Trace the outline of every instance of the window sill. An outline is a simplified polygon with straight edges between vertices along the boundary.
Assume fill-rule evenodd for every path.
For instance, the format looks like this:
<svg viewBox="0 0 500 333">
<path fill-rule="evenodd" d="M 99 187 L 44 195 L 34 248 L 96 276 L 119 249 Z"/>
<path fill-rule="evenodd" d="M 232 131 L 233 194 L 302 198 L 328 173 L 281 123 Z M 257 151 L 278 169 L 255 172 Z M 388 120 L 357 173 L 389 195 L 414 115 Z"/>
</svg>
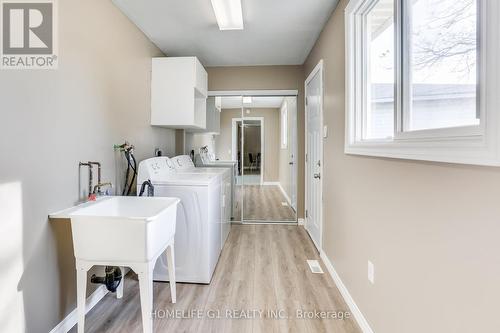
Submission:
<svg viewBox="0 0 500 333">
<path fill-rule="evenodd" d="M 345 146 L 345 154 L 352 155 L 360 155 L 378 157 L 439 162 L 447 163 L 464 164 L 488 166 L 500 166 L 500 158 L 497 150 L 498 146 L 494 140 L 488 140 L 483 136 L 469 136 L 471 137 L 449 138 L 437 141 L 435 139 L 431 141 L 419 140 L 394 140 L 347 143 Z"/>
</svg>

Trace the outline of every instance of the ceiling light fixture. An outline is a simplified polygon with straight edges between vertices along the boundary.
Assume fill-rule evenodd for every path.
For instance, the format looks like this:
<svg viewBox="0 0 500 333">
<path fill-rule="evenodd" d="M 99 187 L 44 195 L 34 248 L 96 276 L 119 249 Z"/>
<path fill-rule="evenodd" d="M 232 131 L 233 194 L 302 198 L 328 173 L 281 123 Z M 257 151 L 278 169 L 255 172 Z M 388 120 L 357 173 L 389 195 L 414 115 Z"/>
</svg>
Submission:
<svg viewBox="0 0 500 333">
<path fill-rule="evenodd" d="M 252 97 L 250 96 L 244 96 L 243 99 L 243 104 L 251 104 L 252 102 Z"/>
<path fill-rule="evenodd" d="M 242 11 L 241 0 L 211 0 L 212 6 L 214 10 L 218 25 L 220 30 L 243 30 L 243 18 Z"/>
</svg>

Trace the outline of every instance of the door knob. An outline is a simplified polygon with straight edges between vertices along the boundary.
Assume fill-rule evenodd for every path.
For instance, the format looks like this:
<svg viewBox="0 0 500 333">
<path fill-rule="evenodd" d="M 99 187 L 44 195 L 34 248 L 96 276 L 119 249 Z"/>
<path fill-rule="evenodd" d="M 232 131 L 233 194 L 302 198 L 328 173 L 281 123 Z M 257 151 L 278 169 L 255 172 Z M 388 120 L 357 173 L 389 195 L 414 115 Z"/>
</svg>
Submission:
<svg viewBox="0 0 500 333">
<path fill-rule="evenodd" d="M 320 179 L 321 177 L 320 173 L 316 173 L 316 175 L 315 173 L 313 177 L 316 179 Z"/>
<path fill-rule="evenodd" d="M 293 162 L 289 162 L 289 165 L 293 165 L 295 163 Z"/>
</svg>

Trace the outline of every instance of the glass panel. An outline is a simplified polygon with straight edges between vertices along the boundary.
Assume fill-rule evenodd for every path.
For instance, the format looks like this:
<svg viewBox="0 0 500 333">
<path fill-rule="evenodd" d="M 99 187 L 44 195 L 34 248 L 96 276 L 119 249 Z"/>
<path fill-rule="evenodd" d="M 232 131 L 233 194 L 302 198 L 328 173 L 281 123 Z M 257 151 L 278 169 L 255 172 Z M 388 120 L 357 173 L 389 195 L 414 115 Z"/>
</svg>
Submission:
<svg viewBox="0 0 500 333">
<path fill-rule="evenodd" d="M 392 137 L 394 132 L 394 109 L 395 74 L 394 72 L 395 64 L 394 9 L 394 0 L 380 0 L 375 5 L 368 13 L 366 17 L 366 65 L 367 69 L 366 74 L 367 78 L 365 87 L 366 95 L 364 118 L 363 139 L 376 139 Z"/>
<path fill-rule="evenodd" d="M 262 165 L 263 135 L 262 128 L 265 121 L 264 114 L 266 110 L 257 107 L 256 103 L 261 100 L 257 97 L 245 96 L 243 100 L 242 121 L 242 127 L 241 131 L 242 139 L 242 149 L 241 153 L 242 167 L 242 176 L 244 188 L 243 211 L 243 221 L 266 221 L 266 211 L 263 200 L 263 187 L 261 183 L 261 175 L 263 171 Z"/>
<path fill-rule="evenodd" d="M 295 152 L 290 129 L 294 127 L 289 122 L 296 121 L 296 117 L 290 117 L 291 111 L 296 112 L 296 98 L 279 96 L 245 96 L 243 100 L 243 109 L 239 123 L 239 130 L 241 137 L 241 150 L 239 151 L 241 164 L 241 184 L 243 184 L 243 221 L 250 222 L 296 222 L 296 216 L 293 202 L 291 198 L 295 198 L 295 189 L 291 190 L 292 186 L 296 186 L 296 180 L 292 185 L 293 159 Z M 286 147 L 281 145 L 282 141 L 281 123 L 287 124 L 288 128 L 286 132 Z M 281 112 L 285 104 L 288 112 Z M 282 119 L 283 113 L 287 116 L 286 120 Z"/>
<path fill-rule="evenodd" d="M 220 96 L 222 97 L 209 98 L 210 103 L 215 103 L 213 108 L 217 111 L 215 123 L 218 123 L 218 134 L 208 136 L 214 141 L 215 159 L 214 164 L 218 167 L 231 169 L 231 183 L 223 182 L 222 190 L 225 197 L 232 197 L 231 203 L 227 202 L 224 208 L 224 214 L 230 214 L 232 221 L 241 221 L 243 195 L 241 189 L 240 164 L 238 161 L 238 152 L 240 149 L 240 138 L 236 124 L 233 120 L 241 117 L 242 100 L 242 96 Z"/>
<path fill-rule="evenodd" d="M 408 55 L 409 66 L 407 75 L 409 79 L 408 93 L 411 97 L 410 105 L 405 109 L 409 112 L 404 114 L 404 130 L 419 130 L 454 127 L 479 124 L 477 111 L 477 0 L 408 0 L 406 8 L 406 25 L 410 29 L 406 33 L 408 44 L 404 47 Z"/>
</svg>

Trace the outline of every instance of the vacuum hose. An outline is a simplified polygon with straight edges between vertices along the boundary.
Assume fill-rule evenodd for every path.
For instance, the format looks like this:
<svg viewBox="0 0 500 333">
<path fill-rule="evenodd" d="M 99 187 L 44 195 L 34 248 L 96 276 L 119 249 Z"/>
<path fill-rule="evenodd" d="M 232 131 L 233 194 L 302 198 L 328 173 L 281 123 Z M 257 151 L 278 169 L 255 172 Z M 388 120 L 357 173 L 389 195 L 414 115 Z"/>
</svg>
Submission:
<svg viewBox="0 0 500 333">
<path fill-rule="evenodd" d="M 122 273 L 119 267 L 111 266 L 105 266 L 105 277 L 99 277 L 94 274 L 91 277 L 91 282 L 98 284 L 104 284 L 108 290 L 115 293 L 117 289 L 121 282 L 122 278 Z"/>
</svg>

